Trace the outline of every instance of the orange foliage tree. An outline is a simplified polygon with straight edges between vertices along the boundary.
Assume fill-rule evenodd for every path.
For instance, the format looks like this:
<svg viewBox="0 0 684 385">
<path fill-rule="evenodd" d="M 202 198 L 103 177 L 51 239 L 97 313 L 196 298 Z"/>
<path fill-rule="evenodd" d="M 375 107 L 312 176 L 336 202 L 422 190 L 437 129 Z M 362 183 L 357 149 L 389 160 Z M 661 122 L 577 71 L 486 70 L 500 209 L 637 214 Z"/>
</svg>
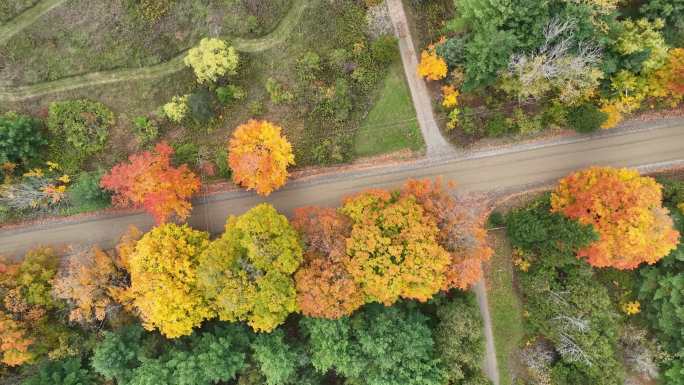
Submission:
<svg viewBox="0 0 684 385">
<path fill-rule="evenodd" d="M 32 360 L 35 356 L 29 351 L 29 347 L 33 344 L 33 339 L 26 336 L 26 332 L 17 321 L 13 320 L 8 314 L 0 311 L 0 352 L 2 355 L 0 361 L 7 366 L 19 366 Z"/>
<path fill-rule="evenodd" d="M 259 195 L 268 195 L 273 191 L 284 185 L 288 176 L 287 167 L 294 164 L 294 158 L 291 145 L 281 133 L 281 128 L 267 121 L 249 120 L 248 123 L 238 126 L 229 142 L 229 165 L 232 170 L 233 181 L 249 189 L 255 189 Z"/>
<path fill-rule="evenodd" d="M 107 252 L 97 247 L 84 250 L 77 250 L 66 257 L 53 284 L 53 292 L 56 297 L 66 300 L 70 308 L 69 321 L 85 324 L 89 324 L 102 321 L 110 314 L 114 313 L 118 307 L 116 301 L 117 294 L 126 288 L 129 284 L 126 272 L 128 257 L 133 251 L 136 241 L 143 235 L 134 226 L 122 238 L 115 251 Z"/>
<path fill-rule="evenodd" d="M 188 217 L 191 209 L 190 197 L 200 189 L 200 179 L 184 165 L 176 168 L 171 165 L 173 150 L 168 144 L 162 142 L 156 145 L 153 152 L 146 151 L 140 154 L 130 155 L 128 163 L 120 164 L 116 166 L 107 174 L 101 178 L 101 187 L 115 192 L 112 198 L 113 204 L 125 207 L 131 205 L 144 207 L 155 219 L 158 224 L 165 222 L 173 214 L 183 220 Z"/>
<path fill-rule="evenodd" d="M 296 273 L 295 277 L 297 292 L 297 302 L 303 314 L 307 316 L 334 319 L 350 314 L 364 303 L 364 296 L 359 287 L 347 270 L 346 239 L 349 235 L 351 230 L 351 221 L 345 216 L 330 208 L 304 207 L 295 210 L 292 224 L 301 234 L 306 247 L 305 262 Z"/>
<path fill-rule="evenodd" d="M 410 196 L 396 197 L 384 190 L 371 190 L 346 199 L 341 212 L 349 217 L 353 223 L 350 236 L 347 240 L 347 270 L 361 287 L 368 299 L 390 305 L 400 298 L 416 299 L 422 301 L 428 300 L 445 285 L 445 273 L 450 261 L 449 253 L 437 243 L 439 230 L 435 222 L 416 201 L 415 197 Z"/>
<path fill-rule="evenodd" d="M 408 180 L 401 192 L 405 196 L 413 196 L 423 207 L 426 213 L 435 219 L 439 230 L 439 242 L 450 254 L 451 260 L 446 272 L 446 278 L 442 289 L 458 288 L 464 290 L 480 280 L 482 276 L 482 263 L 489 260 L 493 252 L 487 243 L 485 225 L 486 217 L 482 214 L 486 211 L 476 202 L 461 200 L 456 200 L 454 190 L 455 184 L 450 184 L 445 188 L 441 179 L 437 179 L 434 183 L 428 179 L 423 180 Z"/>
<path fill-rule="evenodd" d="M 643 262 L 653 264 L 666 255 L 677 246 L 679 234 L 673 227 L 672 219 L 668 215 L 667 209 L 662 207 L 662 188 L 653 178 L 640 176 L 636 170 L 601 167 L 594 167 L 573 173 L 561 180 L 551 197 L 552 210 L 585 224 L 592 224 L 599 235 L 599 240 L 578 252 L 578 257 L 585 258 L 592 265 L 598 267 L 613 267 L 619 269 L 633 269 Z"/>
</svg>

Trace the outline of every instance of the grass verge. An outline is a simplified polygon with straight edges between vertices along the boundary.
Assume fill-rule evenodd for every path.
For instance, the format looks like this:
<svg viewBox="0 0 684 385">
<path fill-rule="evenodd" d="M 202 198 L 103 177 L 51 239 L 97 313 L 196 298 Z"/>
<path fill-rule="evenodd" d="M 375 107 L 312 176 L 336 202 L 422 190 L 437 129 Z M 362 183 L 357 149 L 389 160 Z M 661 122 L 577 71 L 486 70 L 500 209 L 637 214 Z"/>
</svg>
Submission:
<svg viewBox="0 0 684 385">
<path fill-rule="evenodd" d="M 356 135 L 354 147 L 357 156 L 373 156 L 408 148 L 415 151 L 420 150 L 425 146 L 418 124 L 408 85 L 405 78 L 401 62 L 397 60 L 389 69 L 375 104 L 361 125 Z"/>
<path fill-rule="evenodd" d="M 508 385 L 512 383 L 511 374 L 514 370 L 515 366 L 514 362 L 515 358 L 514 354 L 517 350 L 524 336 L 522 310 L 521 302 L 515 292 L 513 282 L 513 267 L 511 257 L 512 249 L 505 235 L 505 230 L 490 231 L 489 240 L 490 244 L 494 249 L 494 254 L 486 271 L 485 276 L 487 285 L 488 295 L 498 367 L 500 378 L 500 385 Z"/>
</svg>

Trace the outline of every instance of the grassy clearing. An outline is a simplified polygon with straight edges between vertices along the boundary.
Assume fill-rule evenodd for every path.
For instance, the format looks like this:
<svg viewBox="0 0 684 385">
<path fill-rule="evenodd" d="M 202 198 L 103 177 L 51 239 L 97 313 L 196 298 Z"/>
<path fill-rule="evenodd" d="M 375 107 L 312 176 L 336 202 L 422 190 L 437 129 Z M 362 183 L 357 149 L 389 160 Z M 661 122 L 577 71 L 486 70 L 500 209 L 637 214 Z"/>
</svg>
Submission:
<svg viewBox="0 0 684 385">
<path fill-rule="evenodd" d="M 408 148 L 414 151 L 421 150 L 424 146 L 422 135 L 419 128 L 409 89 L 404 74 L 401 62 L 397 61 L 390 68 L 376 102 L 357 132 L 354 146 L 357 156 L 372 156 Z"/>
<path fill-rule="evenodd" d="M 511 258 L 512 248 L 505 235 L 505 230 L 490 231 L 489 241 L 495 252 L 491 260 L 485 276 L 488 292 L 488 297 L 492 321 L 496 352 L 501 385 L 509 385 L 513 382 L 510 374 L 514 372 L 515 364 L 515 354 L 524 336 L 522 309 L 522 303 L 515 292 L 513 280 L 514 273 Z"/>
</svg>

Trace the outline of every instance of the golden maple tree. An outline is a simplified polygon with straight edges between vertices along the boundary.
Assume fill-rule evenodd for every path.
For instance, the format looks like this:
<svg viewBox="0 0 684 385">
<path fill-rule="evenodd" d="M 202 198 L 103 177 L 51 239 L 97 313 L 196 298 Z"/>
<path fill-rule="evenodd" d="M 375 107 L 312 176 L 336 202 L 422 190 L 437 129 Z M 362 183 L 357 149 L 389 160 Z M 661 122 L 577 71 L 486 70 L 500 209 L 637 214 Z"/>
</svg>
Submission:
<svg viewBox="0 0 684 385">
<path fill-rule="evenodd" d="M 294 165 L 294 157 L 291 145 L 281 133 L 281 127 L 267 121 L 250 120 L 245 124 L 238 126 L 229 142 L 229 156 L 228 161 L 231 169 L 234 182 L 248 189 L 254 189 L 259 195 L 268 195 L 273 191 L 284 185 L 288 176 L 287 166 Z"/>
</svg>

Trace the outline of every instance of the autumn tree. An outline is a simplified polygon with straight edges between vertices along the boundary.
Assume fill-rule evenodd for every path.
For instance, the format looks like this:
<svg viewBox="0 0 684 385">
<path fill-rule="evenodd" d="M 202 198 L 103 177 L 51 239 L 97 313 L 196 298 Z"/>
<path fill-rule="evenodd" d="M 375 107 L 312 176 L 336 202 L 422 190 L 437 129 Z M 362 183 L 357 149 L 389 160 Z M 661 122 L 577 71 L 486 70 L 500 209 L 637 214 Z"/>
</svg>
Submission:
<svg viewBox="0 0 684 385">
<path fill-rule="evenodd" d="M 185 219 L 189 216 L 191 208 L 190 197 L 200 189 L 200 179 L 184 165 L 176 168 L 171 165 L 173 150 L 167 143 L 158 143 L 152 152 L 147 151 L 129 157 L 129 162 L 117 165 L 107 174 L 101 178 L 101 187 L 114 192 L 112 200 L 115 205 L 125 207 L 131 205 L 144 207 L 155 219 L 158 224 L 165 222 L 171 215 L 175 215 L 181 219 Z"/>
<path fill-rule="evenodd" d="M 297 310 L 296 301 L 296 293 L 292 276 L 302 262 L 302 251 L 297 234 L 285 217 L 268 204 L 261 204 L 251 209 L 241 216 L 228 218 L 224 234 L 213 242 L 200 257 L 198 275 L 201 288 L 221 320 L 232 321 L 244 320 L 256 331 L 270 331 L 283 322 L 288 315 Z"/>
<path fill-rule="evenodd" d="M 52 295 L 52 282 L 57 272 L 59 258 L 54 249 L 42 247 L 28 251 L 21 261 L 15 263 L 0 261 L 0 296 L 2 300 L 0 307 L 0 353 L 5 364 L 14 366 L 43 358 L 58 359 L 77 354 L 82 346 L 82 342 L 76 332 L 68 328 L 62 321 L 61 315 L 66 304 Z"/>
<path fill-rule="evenodd" d="M 136 229 L 132 227 L 121 240 L 116 250 L 107 252 L 96 246 L 89 249 L 74 250 L 65 259 L 53 283 L 53 294 L 58 298 L 66 300 L 70 306 L 69 320 L 84 325 L 102 321 L 118 307 L 115 298 L 120 290 L 128 286 L 128 281 L 125 270 L 128 266 L 127 260 L 132 250 L 127 249 L 135 247 L 135 242 L 141 237 L 141 233 Z"/>
<path fill-rule="evenodd" d="M 197 47 L 190 49 L 184 60 L 185 65 L 192 68 L 199 83 L 211 83 L 216 82 L 219 78 L 229 74 L 235 74 L 239 61 L 239 57 L 234 47 L 228 45 L 226 41 L 220 39 L 210 38 L 203 38 Z"/>
<path fill-rule="evenodd" d="M 33 339 L 27 336 L 27 331 L 16 321 L 9 315 L 0 310 L 0 362 L 9 366 L 18 366 L 30 361 L 34 358 L 34 354 L 29 349 L 33 343 Z"/>
<path fill-rule="evenodd" d="M 662 188 L 653 178 L 640 176 L 636 170 L 601 167 L 594 167 L 573 173 L 561 180 L 551 197 L 552 210 L 582 223 L 593 225 L 599 236 L 599 240 L 578 251 L 577 256 L 586 259 L 592 265 L 598 267 L 613 267 L 619 269 L 633 269 L 643 262 L 653 264 L 666 255 L 677 246 L 679 234 L 673 227 L 672 219 L 668 215 L 668 210 L 662 207 Z"/>
<path fill-rule="evenodd" d="M 457 199 L 453 184 L 444 185 L 440 178 L 433 182 L 427 180 L 408 180 L 401 192 L 406 197 L 413 196 L 423 208 L 426 214 L 433 218 L 439 229 L 438 243 L 450 253 L 450 262 L 447 268 L 443 290 L 454 288 L 465 290 L 480 280 L 482 276 L 482 262 L 488 261 L 492 254 L 492 249 L 487 245 L 484 211 L 482 205 L 473 201 L 468 201 L 464 198 Z"/>
<path fill-rule="evenodd" d="M 422 301 L 428 300 L 446 284 L 445 273 L 450 261 L 449 253 L 438 244 L 439 230 L 435 222 L 425 211 L 413 196 L 395 197 L 385 190 L 370 190 L 347 199 L 340 211 L 353 221 L 351 233 L 347 241 L 347 269 L 369 299 L 390 305 L 400 298 L 416 299 Z"/>
<path fill-rule="evenodd" d="M 169 339 L 191 334 L 193 327 L 199 326 L 202 321 L 213 316 L 213 315 L 198 286 L 197 268 L 199 261 L 199 256 L 209 244 L 209 237 L 207 233 L 192 229 L 185 225 L 166 224 L 155 228 L 143 236 L 137 243 L 128 261 L 131 285 L 119 298 L 124 300 L 129 297 L 133 306 L 140 316 L 146 329 L 150 330 L 157 329 Z"/>
<path fill-rule="evenodd" d="M 312 317 L 318 317 L 335 319 L 350 314 L 364 303 L 364 296 L 359 286 L 347 270 L 346 239 L 351 233 L 351 220 L 332 208 L 304 207 L 295 210 L 292 224 L 301 233 L 305 246 L 305 262 L 296 273 L 295 278 L 297 290 L 297 302 L 303 314 Z"/>
<path fill-rule="evenodd" d="M 233 180 L 238 184 L 249 189 L 255 189 L 258 194 L 267 195 L 284 185 L 288 176 L 287 167 L 294 164 L 294 158 L 291 145 L 281 133 L 282 128 L 267 121 L 251 120 L 246 123 L 237 127 L 229 143 L 229 155 L 228 162 L 232 172 Z"/>
</svg>

